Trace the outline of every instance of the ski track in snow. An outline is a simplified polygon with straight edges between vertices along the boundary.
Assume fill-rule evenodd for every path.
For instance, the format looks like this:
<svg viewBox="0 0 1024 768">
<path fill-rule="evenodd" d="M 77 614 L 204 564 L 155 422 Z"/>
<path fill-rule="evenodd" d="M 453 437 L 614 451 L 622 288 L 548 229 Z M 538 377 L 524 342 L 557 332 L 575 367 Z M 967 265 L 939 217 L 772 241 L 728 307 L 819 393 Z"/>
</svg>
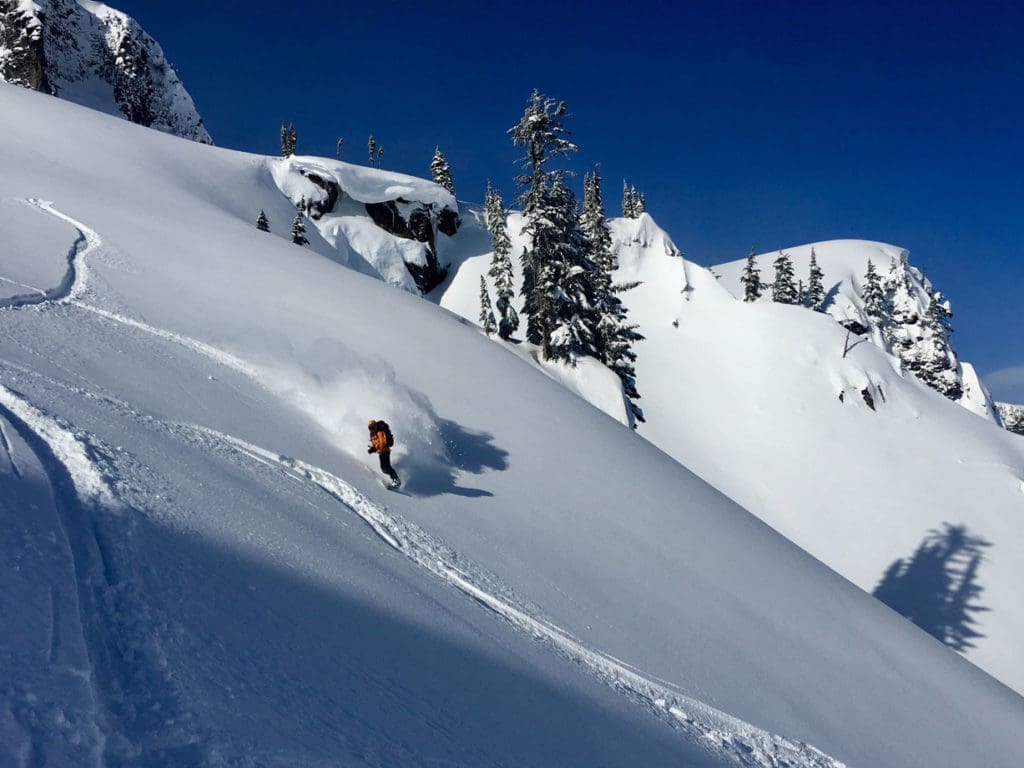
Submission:
<svg viewBox="0 0 1024 768">
<path fill-rule="evenodd" d="M 131 555 L 114 530 L 105 531 L 104 518 L 123 510 L 97 463 L 102 451 L 96 441 L 47 415 L 12 390 L 0 385 L 0 412 L 35 453 L 50 479 L 65 535 L 74 558 L 82 629 L 90 655 L 92 681 L 102 748 L 97 764 L 156 749 L 164 757 L 175 754 L 187 763 L 202 760 L 201 738 L 175 687 L 162 669 L 158 638 L 148 637 L 142 595 L 132 594 L 111 564 L 112 552 L 121 554 L 121 566 L 131 568 Z M 539 610 L 513 595 L 498 579 L 466 560 L 441 541 L 366 497 L 354 486 L 323 469 L 202 426 L 161 422 L 111 398 L 84 393 L 121 409 L 132 418 L 159 425 L 173 434 L 215 441 L 241 455 L 281 471 L 295 479 L 313 483 L 363 520 L 386 545 L 511 624 L 575 663 L 715 754 L 743 767 L 772 768 L 803 766 L 810 768 L 840 768 L 844 765 L 809 745 L 776 736 L 692 698 L 597 649 L 589 648 L 569 633 L 539 615 Z M 103 244 L 99 234 L 44 201 L 31 199 L 26 202 L 73 225 L 80 233 L 68 256 L 68 269 L 59 286 L 39 296 L 7 298 L 0 306 L 16 307 L 54 302 L 67 303 L 108 320 L 182 346 L 265 385 L 254 366 L 208 344 L 81 301 L 89 275 L 85 257 Z M 154 728 L 145 722 L 145 703 L 154 700 L 178 715 L 173 728 Z M 134 662 L 122 662 L 125 648 L 137 645 Z"/>
<path fill-rule="evenodd" d="M 13 445 L 6 432 L 3 421 L 0 421 L 0 445 L 6 453 L 14 475 L 18 479 L 22 479 L 22 473 L 15 459 Z"/>
<path fill-rule="evenodd" d="M 95 766 L 160 764 L 209 765 L 211 756 L 194 716 L 183 704 L 184 699 L 170 673 L 161 646 L 162 624 L 155 619 L 138 588 L 131 537 L 134 522 L 107 483 L 113 467 L 109 451 L 90 436 L 41 411 L 16 392 L 0 384 L 0 417 L 12 426 L 37 459 L 49 483 L 60 536 L 71 556 L 78 634 L 88 657 L 86 669 L 71 667 L 63 661 L 59 590 L 52 584 L 47 656 L 52 667 L 63 667 L 83 681 L 89 700 L 88 721 L 77 725 L 75 739 L 90 744 Z M 30 733 L 33 764 L 49 764 L 46 718 L 38 715 L 25 719 Z"/>
<path fill-rule="evenodd" d="M 654 680 L 626 663 L 598 650 L 590 648 L 558 626 L 536 615 L 493 577 L 417 526 L 369 499 L 349 483 L 323 469 L 293 458 L 279 455 L 226 434 L 195 425 L 178 424 L 180 428 L 190 429 L 221 442 L 259 462 L 278 466 L 289 475 L 314 483 L 362 519 L 384 543 L 436 577 L 446 582 L 513 625 L 517 629 L 548 645 L 561 655 L 579 664 L 614 689 L 626 695 L 716 754 L 732 759 L 737 765 L 776 768 L 783 766 L 805 766 L 817 768 L 842 768 L 842 764 L 809 745 L 771 734 L 674 690 L 669 683 Z"/>
<path fill-rule="evenodd" d="M 35 198 L 29 198 L 24 202 L 73 226 L 78 232 L 78 237 L 71 246 L 67 254 L 67 268 L 63 277 L 57 287 L 41 291 L 32 287 L 36 293 L 11 297 L 0 300 L 0 307 L 19 307 L 75 299 L 83 293 L 87 279 L 87 268 L 85 256 L 100 246 L 102 241 L 98 234 L 78 221 L 56 209 L 51 202 Z"/>
</svg>

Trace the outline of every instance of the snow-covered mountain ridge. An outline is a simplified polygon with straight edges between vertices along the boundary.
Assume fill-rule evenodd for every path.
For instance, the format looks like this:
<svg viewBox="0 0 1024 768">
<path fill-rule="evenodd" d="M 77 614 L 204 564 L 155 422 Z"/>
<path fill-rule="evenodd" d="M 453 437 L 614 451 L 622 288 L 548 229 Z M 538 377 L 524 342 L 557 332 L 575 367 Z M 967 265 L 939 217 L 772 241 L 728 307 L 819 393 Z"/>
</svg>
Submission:
<svg viewBox="0 0 1024 768">
<path fill-rule="evenodd" d="M 870 258 L 881 271 L 893 262 L 912 282 L 912 291 L 903 297 L 905 308 L 927 300 L 930 287 L 907 261 L 905 249 L 866 241 L 833 241 L 789 249 L 798 275 L 807 271 L 812 247 L 826 276 L 828 313 L 763 300 L 745 304 L 739 279 L 744 262 L 714 266 L 711 271 L 685 260 L 672 240 L 647 213 L 637 218 L 609 221 L 619 263 L 617 281 L 641 283 L 622 297 L 645 340 L 636 344 L 638 385 L 647 419 L 637 432 L 869 593 L 880 587 L 891 564 L 914 553 L 935 532 L 958 526 L 991 544 L 968 583 L 953 556 L 938 570 L 948 584 L 933 584 L 917 595 L 924 603 L 957 584 L 980 588 L 962 614 L 950 606 L 935 610 L 959 616 L 927 627 L 935 636 L 954 645 L 962 628 L 979 634 L 964 650 L 968 658 L 1019 691 L 1024 689 L 1024 664 L 1014 648 L 1024 633 L 1024 610 L 1015 589 L 1024 575 L 1024 447 L 1019 438 L 996 426 L 988 393 L 968 363 L 957 363 L 965 391 L 959 405 L 923 385 L 880 343 L 848 333 L 842 322 L 863 320 L 859 281 Z M 489 252 L 462 260 L 439 302 L 469 320 L 478 321 L 478 279 L 488 271 Z M 624 423 L 622 401 L 577 373 L 585 384 L 572 388 Z M 522 249 L 518 213 L 508 219 L 517 249 Z"/>
<path fill-rule="evenodd" d="M 630 432 L 449 313 L 343 266 L 323 238 L 301 248 L 252 226 L 259 209 L 283 226 L 296 210 L 270 177 L 273 160 L 183 142 L 21 89 L 0 85 L 0 116 L 7 138 L 0 148 L 0 222 L 8 247 L 0 258 L 7 296 L 45 295 L 0 311 L 1 511 L 8 536 L 0 594 L 7 623 L 0 637 L 0 753 L 3 762 L 320 765 L 371 762 L 393 765 L 730 765 L 1015 766 L 1024 711 L 1020 697 L 896 616 Z M 409 495 L 380 489 L 364 448 L 367 415 L 387 417 L 399 441 L 395 459 Z M 467 210 L 457 236 L 437 238 L 442 261 L 478 237 Z"/>
<path fill-rule="evenodd" d="M 101 3 L 88 0 L 0 0 L 0 80 L 47 93 L 172 134 L 203 143 L 213 143 L 192 100 L 157 42 L 142 29 L 134 19 Z"/>
<path fill-rule="evenodd" d="M 951 399 L 986 419 L 1000 423 L 990 395 L 971 365 L 959 361 L 944 324 L 950 312 L 950 302 L 936 290 L 920 270 L 910 264 L 908 250 L 883 243 L 854 240 L 836 240 L 784 249 L 778 253 L 787 255 L 801 284 L 809 283 L 812 254 L 822 274 L 824 296 L 820 310 L 880 348 L 899 356 L 905 368 Z M 738 299 L 744 296 L 742 277 L 746 259 L 713 266 L 723 283 Z M 767 288 L 773 280 L 772 262 L 777 254 L 762 254 L 752 258 L 766 286 L 761 301 L 770 301 Z M 879 297 L 875 316 L 865 302 L 867 288 L 865 278 L 869 263 L 878 276 Z M 941 316 L 933 322 L 936 307 Z"/>
</svg>

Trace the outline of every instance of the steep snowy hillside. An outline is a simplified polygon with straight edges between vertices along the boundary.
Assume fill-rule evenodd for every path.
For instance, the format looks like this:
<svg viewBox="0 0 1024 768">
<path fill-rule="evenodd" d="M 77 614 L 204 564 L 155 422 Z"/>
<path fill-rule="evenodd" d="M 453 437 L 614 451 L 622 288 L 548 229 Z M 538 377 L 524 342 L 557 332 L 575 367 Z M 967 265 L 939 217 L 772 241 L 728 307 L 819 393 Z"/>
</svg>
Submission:
<svg viewBox="0 0 1024 768">
<path fill-rule="evenodd" d="M 949 301 L 938 292 L 918 269 L 909 264 L 907 250 L 882 243 L 854 240 L 839 240 L 788 248 L 781 252 L 789 256 L 798 284 L 809 285 L 812 254 L 822 274 L 823 299 L 819 309 L 855 332 L 867 329 L 863 335 L 881 348 L 899 356 L 907 369 L 939 391 L 983 418 L 999 424 L 999 418 L 990 395 L 971 365 L 958 360 L 944 323 L 944 314 L 949 311 Z M 715 266 L 713 270 L 735 297 L 744 297 L 742 276 L 747 260 L 741 260 Z M 754 256 L 754 264 L 765 287 L 761 302 L 771 301 L 769 284 L 775 279 L 774 261 L 777 253 Z M 878 276 L 879 292 L 877 309 L 865 306 L 866 274 L 869 263 Z M 940 316 L 932 322 L 932 307 L 938 307 Z"/>
<path fill-rule="evenodd" d="M 1024 631 L 1024 606 L 1016 594 L 1024 575 L 1024 447 L 1020 440 L 935 393 L 899 369 L 898 361 L 870 343 L 851 337 L 829 316 L 768 301 L 745 304 L 725 288 L 738 280 L 737 265 L 714 267 L 714 273 L 685 261 L 669 237 L 646 214 L 637 219 L 617 219 L 610 222 L 619 260 L 618 281 L 642 283 L 622 296 L 645 339 L 636 345 L 638 384 L 647 421 L 638 432 L 747 509 L 868 592 L 881 587 L 890 568 L 931 543 L 960 528 L 989 544 L 954 542 L 923 584 L 899 579 L 902 593 L 894 607 L 913 606 L 930 632 L 1018 691 L 1024 690 L 1024 658 L 1016 651 Z M 829 286 L 830 305 L 841 319 L 860 318 L 858 301 L 842 292 L 860 264 L 903 253 L 883 244 L 846 241 L 815 246 Z M 479 276 L 487 271 L 490 253 L 463 261 L 440 303 L 467 318 L 476 320 Z M 622 406 L 604 398 L 593 402 L 624 422 Z M 792 249 L 798 270 L 810 247 Z M 520 223 L 515 213 L 509 218 L 510 230 L 517 235 Z M 982 557 L 968 573 L 974 554 Z"/>
<path fill-rule="evenodd" d="M 0 313 L 0 512 L 4 533 L 0 652 L 0 762 L 16 764 L 333 765 L 544 765 L 943 766 L 1019 764 L 1024 700 L 854 587 L 638 437 L 446 311 L 344 266 L 322 239 L 305 249 L 254 228 L 254 211 L 288 222 L 295 210 L 271 178 L 274 160 L 182 142 L 23 89 L 0 85 L 2 219 L 19 225 L 19 248 L 65 246 L 35 265 L 10 259 L 18 299 Z M 406 481 L 401 495 L 381 489 L 365 446 L 368 417 L 388 418 L 399 441 L 394 462 Z"/>
<path fill-rule="evenodd" d="M 200 142 L 211 143 L 211 139 L 190 97 L 157 42 L 144 31 L 134 19 L 101 3 L 88 0 L 0 0 L 0 80 L 48 93 L 113 115 L 122 116 L 133 122 Z"/>
</svg>

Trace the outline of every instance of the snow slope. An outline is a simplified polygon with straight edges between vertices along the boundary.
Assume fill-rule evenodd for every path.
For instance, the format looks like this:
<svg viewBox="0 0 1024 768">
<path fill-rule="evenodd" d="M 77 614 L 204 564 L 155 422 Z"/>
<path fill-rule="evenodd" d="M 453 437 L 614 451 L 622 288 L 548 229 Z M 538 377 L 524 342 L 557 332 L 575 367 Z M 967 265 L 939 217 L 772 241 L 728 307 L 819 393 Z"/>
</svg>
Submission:
<svg viewBox="0 0 1024 768">
<path fill-rule="evenodd" d="M 0 643 L 0 762 L 16 764 L 331 765 L 728 765 L 1013 766 L 1020 763 L 1024 700 L 848 583 L 644 441 L 448 312 L 341 265 L 321 242 L 305 249 L 254 229 L 254 209 L 280 220 L 295 209 L 272 182 L 267 159 L 184 142 L 17 88 L 0 85 L 0 121 L 8 138 L 0 148 L 0 199 L 24 205 L 23 225 L 50 239 L 48 216 L 75 229 L 59 256 L 75 251 L 49 302 L 0 310 L 0 472 L 4 565 Z M 385 492 L 364 449 L 367 417 L 387 417 L 399 441 L 395 460 L 406 494 Z"/>
<path fill-rule="evenodd" d="M 869 328 L 872 324 L 864 310 L 862 296 L 864 289 L 864 276 L 869 259 L 884 280 L 889 270 L 906 263 L 905 274 L 910 283 L 909 291 L 894 297 L 894 301 L 903 302 L 905 314 L 922 315 L 927 311 L 928 291 L 935 289 L 921 271 L 908 264 L 909 254 L 905 249 L 882 243 L 859 240 L 836 240 L 783 249 L 791 258 L 797 279 L 808 283 L 811 253 L 815 252 L 824 275 L 823 282 L 826 293 L 822 309 L 841 323 L 853 322 Z M 957 361 L 959 369 L 953 374 L 964 390 L 958 402 L 972 412 L 997 424 L 999 418 L 990 395 L 971 365 Z M 742 299 L 744 292 L 741 277 L 746 259 L 713 266 L 722 283 L 735 296 Z M 763 283 L 770 283 L 774 278 L 773 263 L 777 254 L 758 254 L 756 260 Z M 886 348 L 880 334 L 870 334 L 870 338 L 879 346 Z M 766 288 L 761 302 L 770 301 L 770 291 Z"/>
<path fill-rule="evenodd" d="M 645 340 L 637 344 L 637 380 L 647 421 L 637 432 L 864 590 L 873 592 L 894 560 L 910 557 L 931 532 L 953 524 L 989 541 L 976 577 L 982 592 L 972 603 L 970 627 L 981 634 L 965 655 L 1017 691 L 1024 691 L 1024 657 L 1016 651 L 1024 634 L 1024 607 L 1016 592 L 1024 574 L 1024 446 L 989 417 L 989 395 L 969 364 L 964 364 L 965 410 L 899 371 L 898 361 L 871 344 L 852 338 L 831 318 L 863 320 L 856 286 L 869 257 L 880 267 L 906 255 L 900 248 L 861 240 L 814 244 L 826 281 L 830 316 L 764 301 L 748 304 L 739 301 L 741 261 L 706 269 L 686 261 L 666 233 L 646 213 L 638 219 L 613 219 L 610 225 L 620 265 L 617 281 L 642 283 L 622 297 Z M 486 272 L 490 253 L 465 259 L 441 299 L 442 306 L 475 319 L 479 276 Z M 812 245 L 790 249 L 798 275 L 806 273 Z M 609 397 L 590 400 L 624 422 L 622 409 L 608 406 Z M 762 258 L 762 281 L 771 279 L 771 262 Z M 510 215 L 510 231 L 518 232 L 518 214 Z"/>
</svg>

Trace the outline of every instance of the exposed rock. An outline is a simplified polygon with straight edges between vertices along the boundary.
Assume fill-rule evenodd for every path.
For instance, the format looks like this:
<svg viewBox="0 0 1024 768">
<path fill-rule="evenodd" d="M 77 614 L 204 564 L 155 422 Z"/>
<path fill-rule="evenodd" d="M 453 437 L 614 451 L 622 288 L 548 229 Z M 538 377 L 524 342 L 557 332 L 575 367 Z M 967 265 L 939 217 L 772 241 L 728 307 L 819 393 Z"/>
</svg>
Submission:
<svg viewBox="0 0 1024 768">
<path fill-rule="evenodd" d="M 213 143 L 192 101 L 158 44 L 131 17 L 99 3 L 82 4 L 74 0 L 37 0 L 33 3 L 20 3 L 16 0 L 0 0 L 0 79 L 124 117 L 135 123 L 204 143 Z"/>
<path fill-rule="evenodd" d="M 334 210 L 340 198 L 341 192 L 339 185 L 333 179 L 326 179 L 319 175 L 302 169 L 300 173 L 312 183 L 325 191 L 327 197 L 309 201 L 307 213 L 314 219 L 318 220 L 324 215 Z"/>
<path fill-rule="evenodd" d="M 0 0 L 0 80 L 47 93 L 53 92 L 46 76 L 45 55 L 43 43 L 43 28 L 40 20 L 25 12 L 16 0 Z"/>
<path fill-rule="evenodd" d="M 1024 435 L 1024 405 L 1018 405 L 1003 403 L 996 403 L 996 407 L 1002 420 L 1003 425 L 1007 430 L 1017 434 Z"/>
<path fill-rule="evenodd" d="M 439 215 L 431 204 L 420 204 L 410 211 L 407 219 L 403 217 L 398 204 L 409 205 L 406 200 L 400 200 L 378 203 L 365 203 L 365 209 L 375 224 L 396 237 L 415 240 L 427 244 L 426 266 L 405 263 L 421 293 L 427 293 L 443 281 L 447 274 L 447 269 L 441 267 L 437 257 L 436 242 L 436 231 L 441 230 L 440 220 L 444 219 L 446 228 L 452 228 L 451 215 L 458 221 L 458 215 L 446 208 Z M 458 229 L 456 224 L 452 234 Z"/>
</svg>

